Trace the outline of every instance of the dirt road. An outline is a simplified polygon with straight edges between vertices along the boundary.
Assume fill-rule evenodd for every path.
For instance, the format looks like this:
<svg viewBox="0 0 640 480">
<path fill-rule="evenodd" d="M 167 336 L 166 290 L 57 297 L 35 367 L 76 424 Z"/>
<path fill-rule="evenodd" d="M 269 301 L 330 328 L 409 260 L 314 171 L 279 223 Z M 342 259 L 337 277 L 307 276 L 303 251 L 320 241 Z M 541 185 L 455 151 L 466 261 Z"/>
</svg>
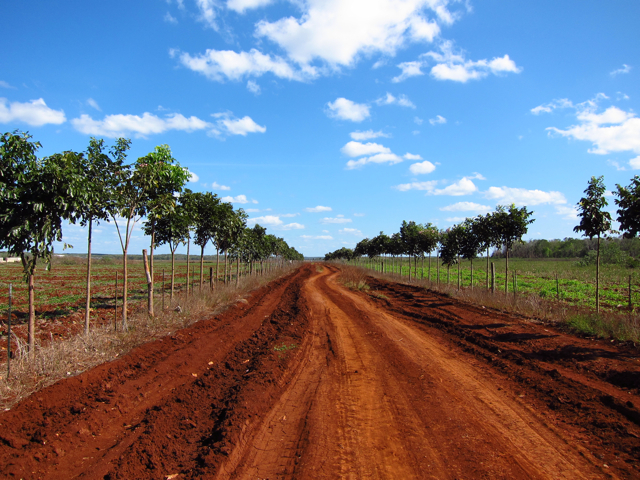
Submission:
<svg viewBox="0 0 640 480">
<path fill-rule="evenodd" d="M 356 293 L 338 284 L 336 267 L 306 266 L 258 291 L 223 314 L 133 351 L 129 355 L 43 390 L 0 416 L 0 476 L 11 478 L 69 478 L 354 479 L 482 479 L 639 478 L 640 426 L 640 369 L 635 348 L 568 336 L 546 325 L 463 304 L 419 288 L 369 279 L 370 291 Z"/>
</svg>

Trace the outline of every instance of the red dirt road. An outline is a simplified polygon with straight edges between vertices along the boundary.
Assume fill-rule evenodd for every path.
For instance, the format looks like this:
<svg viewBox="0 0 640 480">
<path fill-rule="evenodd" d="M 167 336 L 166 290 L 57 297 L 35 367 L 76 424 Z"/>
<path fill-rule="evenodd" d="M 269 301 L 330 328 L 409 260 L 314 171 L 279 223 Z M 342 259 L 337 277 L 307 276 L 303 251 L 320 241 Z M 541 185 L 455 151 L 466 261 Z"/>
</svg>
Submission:
<svg viewBox="0 0 640 480">
<path fill-rule="evenodd" d="M 308 265 L 258 291 L 223 314 L 135 350 L 124 357 L 47 388 L 0 415 L 0 476 L 4 478 L 209 479 L 424 479 L 510 479 L 639 478 L 640 428 L 640 369 L 637 350 L 607 342 L 571 337 L 545 325 L 457 302 L 420 288 L 368 279 L 371 290 L 365 293 L 349 291 L 337 282 L 337 268 Z"/>
</svg>

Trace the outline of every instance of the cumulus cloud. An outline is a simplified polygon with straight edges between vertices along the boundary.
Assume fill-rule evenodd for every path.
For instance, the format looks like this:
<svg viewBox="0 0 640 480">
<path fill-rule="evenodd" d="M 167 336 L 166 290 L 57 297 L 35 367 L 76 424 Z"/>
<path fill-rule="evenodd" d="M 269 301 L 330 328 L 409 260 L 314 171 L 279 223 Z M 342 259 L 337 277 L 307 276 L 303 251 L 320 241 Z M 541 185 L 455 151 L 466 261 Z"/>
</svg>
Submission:
<svg viewBox="0 0 640 480">
<path fill-rule="evenodd" d="M 271 22 L 264 20 L 257 24 L 256 34 L 269 39 L 284 49 L 291 60 L 300 64 L 308 64 L 315 60 L 321 61 L 333 66 L 350 66 L 363 54 L 381 53 L 387 56 L 393 56 L 398 49 L 409 42 L 431 42 L 439 33 L 438 21 L 445 23 L 454 19 L 455 15 L 447 9 L 449 2 L 437 0 L 407 0 L 400 3 L 394 0 L 309 0 L 298 4 L 302 11 L 300 18 L 287 17 Z M 425 17 L 426 12 L 432 14 L 436 19 Z"/>
<path fill-rule="evenodd" d="M 248 225 L 253 225 L 258 224 L 262 226 L 279 226 L 284 223 L 278 216 L 270 215 L 261 216 L 248 219 L 247 222 Z"/>
<path fill-rule="evenodd" d="M 318 205 L 320 206 L 305 208 L 305 211 L 313 213 L 321 212 L 325 212 L 332 211 L 332 207 L 322 206 Z"/>
<path fill-rule="evenodd" d="M 517 205 L 525 206 L 544 204 L 566 204 L 566 197 L 560 192 L 555 191 L 529 190 L 521 188 L 497 187 L 491 186 L 484 194 L 485 198 L 496 200 L 500 203 L 507 204 L 513 203 Z"/>
<path fill-rule="evenodd" d="M 392 188 L 394 188 L 400 191 L 419 190 L 430 192 L 434 190 L 438 183 L 437 180 L 418 182 L 414 182 L 403 184 L 398 185 Z"/>
<path fill-rule="evenodd" d="M 232 189 L 229 186 L 221 185 L 216 182 L 214 182 L 211 184 L 211 188 L 214 189 L 225 191 L 228 191 Z"/>
<path fill-rule="evenodd" d="M 306 240 L 333 240 L 333 237 L 329 235 L 301 235 L 300 237 Z"/>
<path fill-rule="evenodd" d="M 434 195 L 444 195 L 457 196 L 470 195 L 478 190 L 477 186 L 473 183 L 472 179 L 473 177 L 464 177 L 457 182 L 456 182 L 442 189 L 435 189 L 433 192 Z"/>
<path fill-rule="evenodd" d="M 416 109 L 416 107 L 409 99 L 406 95 L 401 95 L 396 97 L 391 94 L 387 92 L 385 96 L 378 98 L 375 102 L 378 106 L 387 105 L 397 105 Z"/>
<path fill-rule="evenodd" d="M 217 31 L 218 27 L 216 20 L 217 16 L 217 0 L 195 0 L 198 9 L 200 13 L 199 20 L 203 22 L 213 29 Z"/>
<path fill-rule="evenodd" d="M 610 73 L 611 76 L 616 76 L 620 74 L 625 74 L 630 72 L 632 67 L 626 64 L 622 64 L 624 65 L 622 67 L 611 72 Z"/>
<path fill-rule="evenodd" d="M 84 134 L 109 137 L 113 138 L 122 136 L 133 135 L 137 137 L 144 137 L 153 134 L 163 133 L 170 130 L 178 130 L 190 132 L 212 128 L 211 124 L 194 116 L 188 118 L 180 114 L 170 114 L 163 118 L 157 116 L 146 111 L 142 116 L 126 114 L 107 115 L 103 120 L 95 120 L 87 114 L 83 114 L 78 118 L 70 120 L 74 128 Z"/>
<path fill-rule="evenodd" d="M 246 77 L 257 77 L 270 73 L 279 78 L 302 81 L 311 79 L 317 76 L 315 69 L 311 67 L 303 69 L 293 67 L 282 57 L 262 53 L 256 49 L 252 49 L 248 52 L 237 52 L 229 50 L 221 50 L 207 49 L 204 54 L 194 55 L 171 48 L 170 53 L 171 58 L 177 58 L 180 64 L 192 71 L 199 73 L 211 80 L 220 82 L 226 80 L 238 81 Z"/>
<path fill-rule="evenodd" d="M 492 210 L 490 206 L 480 204 L 472 202 L 457 202 L 457 203 L 440 208 L 441 211 L 465 211 L 477 213 L 486 213 Z"/>
<path fill-rule="evenodd" d="M 188 182 L 193 183 L 194 183 L 199 181 L 199 176 L 194 173 L 190 171 L 188 171 L 189 177 Z"/>
<path fill-rule="evenodd" d="M 592 143 L 592 147 L 588 151 L 595 154 L 608 154 L 612 152 L 632 152 L 640 155 L 640 120 L 633 111 L 626 112 L 612 105 L 599 113 L 599 102 L 609 98 L 603 94 L 598 94 L 595 98 L 575 105 L 571 102 L 565 99 L 537 107 L 531 111 L 535 113 L 551 112 L 556 108 L 575 108 L 577 124 L 564 128 L 548 127 L 547 131 L 551 134 L 555 134 L 565 137 Z"/>
<path fill-rule="evenodd" d="M 23 122 L 31 126 L 42 126 L 48 124 L 54 124 L 58 125 L 65 122 L 66 118 L 63 110 L 55 110 L 48 107 L 42 98 L 23 103 L 19 102 L 10 102 L 5 98 L 0 98 L 0 123 Z"/>
<path fill-rule="evenodd" d="M 394 164 L 402 162 L 402 158 L 395 154 L 391 153 L 381 153 L 368 157 L 363 157 L 357 160 L 351 160 L 346 163 L 347 169 L 355 169 L 363 166 L 370 163 L 387 163 Z"/>
<path fill-rule="evenodd" d="M 164 17 L 164 21 L 168 23 L 177 24 L 178 22 L 178 20 L 174 17 L 168 12 L 167 12 Z"/>
<path fill-rule="evenodd" d="M 439 47 L 439 51 L 431 51 L 421 55 L 418 61 L 402 63 L 398 65 L 402 72 L 399 76 L 393 78 L 393 82 L 400 82 L 410 77 L 423 74 L 422 68 L 426 68 L 431 62 L 436 63 L 431 67 L 430 75 L 437 80 L 447 80 L 465 83 L 470 80 L 481 79 L 491 74 L 498 75 L 506 73 L 519 73 L 523 70 L 506 54 L 502 57 L 496 57 L 490 60 L 485 59 L 474 61 L 465 59 L 464 52 L 456 51 L 451 41 L 443 41 Z"/>
<path fill-rule="evenodd" d="M 258 95 L 261 93 L 261 89 L 259 85 L 254 81 L 250 79 L 247 83 L 247 88 L 248 90 L 256 95 Z"/>
<path fill-rule="evenodd" d="M 343 148 L 342 146 L 341 152 L 345 155 L 351 157 L 355 157 L 367 155 L 383 153 L 386 154 L 391 153 L 390 149 L 380 144 L 369 142 L 365 144 L 359 142 L 353 141 L 349 141 Z"/>
<path fill-rule="evenodd" d="M 444 124 L 447 122 L 446 118 L 442 117 L 441 115 L 437 115 L 436 118 L 430 119 L 429 118 L 429 123 L 432 125 Z"/>
<path fill-rule="evenodd" d="M 339 230 L 339 233 L 346 234 L 350 234 L 360 236 L 362 235 L 362 232 L 358 229 L 345 227 L 345 228 Z"/>
<path fill-rule="evenodd" d="M 422 160 L 422 157 L 418 154 L 405 153 L 407 154 L 403 155 L 403 158 L 409 160 Z"/>
<path fill-rule="evenodd" d="M 415 163 L 410 166 L 410 170 L 414 175 L 427 174 L 432 173 L 436 168 L 434 164 L 429 161 L 422 161 L 424 162 Z"/>
<path fill-rule="evenodd" d="M 354 140 L 360 141 L 372 139 L 380 137 L 390 137 L 390 135 L 385 133 L 381 131 L 374 132 L 373 130 L 369 130 L 365 131 L 356 131 L 350 133 L 350 137 Z"/>
<path fill-rule="evenodd" d="M 250 200 L 245 196 L 247 195 L 238 195 L 234 197 L 232 196 L 226 196 L 221 199 L 224 202 L 243 204 L 247 204 L 249 203 L 256 204 L 259 202 L 255 200 Z"/>
<path fill-rule="evenodd" d="M 556 209 L 556 213 L 564 219 L 573 221 L 578 219 L 578 209 L 574 206 L 568 207 L 570 206 L 564 206 L 560 205 L 555 207 Z"/>
<path fill-rule="evenodd" d="M 281 226 L 280 229 L 285 230 L 294 230 L 305 229 L 305 227 L 303 224 L 297 223 L 293 222 L 295 223 L 291 223 L 287 224 Z"/>
<path fill-rule="evenodd" d="M 227 0 L 226 5 L 228 9 L 235 11 L 242 14 L 247 10 L 256 8 L 263 7 L 273 2 L 273 0 Z"/>
<path fill-rule="evenodd" d="M 629 164 L 632 169 L 640 169 L 640 156 L 639 156 L 629 160 Z"/>
<path fill-rule="evenodd" d="M 218 129 L 213 129 L 214 133 L 223 133 L 231 135 L 238 135 L 245 136 L 249 133 L 266 133 L 266 127 L 258 125 L 255 121 L 248 116 L 241 118 L 232 117 L 230 113 L 222 113 L 220 114 L 215 114 L 214 117 L 218 118 Z"/>
<path fill-rule="evenodd" d="M 359 104 L 345 98 L 341 97 L 332 102 L 328 102 L 326 112 L 328 116 L 343 120 L 349 120 L 355 122 L 360 122 L 369 117 L 370 115 L 369 107 L 365 104 Z"/>
<path fill-rule="evenodd" d="M 335 218 L 327 217 L 323 218 L 320 222 L 320 223 L 325 224 L 337 224 L 352 223 L 352 219 L 346 218 L 342 216 L 336 216 Z"/>
</svg>

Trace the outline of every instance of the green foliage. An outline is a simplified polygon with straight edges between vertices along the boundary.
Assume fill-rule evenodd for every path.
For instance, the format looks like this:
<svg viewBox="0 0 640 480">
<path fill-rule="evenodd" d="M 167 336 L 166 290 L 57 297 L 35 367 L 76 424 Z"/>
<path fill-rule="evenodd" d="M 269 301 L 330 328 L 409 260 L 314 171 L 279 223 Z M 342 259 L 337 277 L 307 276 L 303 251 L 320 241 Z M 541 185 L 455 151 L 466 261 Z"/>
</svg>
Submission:
<svg viewBox="0 0 640 480">
<path fill-rule="evenodd" d="M 595 236 L 599 237 L 603 234 L 611 230 L 611 217 L 609 213 L 603 209 L 609 204 L 604 196 L 606 189 L 603 180 L 603 176 L 598 177 L 591 177 L 587 189 L 583 192 L 587 195 L 579 200 L 578 204 L 580 223 L 574 229 L 575 232 L 582 232 L 587 237 L 592 238 Z"/>
<path fill-rule="evenodd" d="M 616 195 L 619 197 L 614 201 L 619 207 L 617 211 L 618 215 L 617 219 L 620 224 L 620 229 L 624 234 L 624 238 L 629 238 L 636 237 L 640 231 L 640 177 L 636 175 L 632 178 L 629 187 L 621 187 L 618 183 Z"/>
</svg>

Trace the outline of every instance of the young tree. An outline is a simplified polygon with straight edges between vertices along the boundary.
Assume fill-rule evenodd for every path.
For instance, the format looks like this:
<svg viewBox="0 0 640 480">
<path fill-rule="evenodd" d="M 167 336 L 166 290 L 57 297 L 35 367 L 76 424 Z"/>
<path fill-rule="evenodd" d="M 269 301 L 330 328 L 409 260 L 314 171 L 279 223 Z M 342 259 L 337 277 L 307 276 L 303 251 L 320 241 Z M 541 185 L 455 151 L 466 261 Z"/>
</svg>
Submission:
<svg viewBox="0 0 640 480">
<path fill-rule="evenodd" d="M 493 213 L 489 213 L 484 216 L 480 215 L 474 219 L 473 230 L 475 234 L 478 238 L 480 243 L 479 251 L 485 250 L 486 254 L 486 288 L 489 289 L 490 261 L 490 248 L 500 246 L 500 238 L 497 231 L 495 219 Z"/>
<path fill-rule="evenodd" d="M 460 253 L 463 258 L 470 260 L 471 278 L 470 286 L 473 290 L 473 261 L 477 256 L 482 246 L 482 239 L 480 235 L 478 235 L 476 230 L 478 223 L 473 219 L 467 218 L 461 225 L 461 238 Z"/>
<path fill-rule="evenodd" d="M 28 342 L 30 354 L 34 353 L 35 343 L 35 307 L 34 276 L 38 261 L 43 260 L 50 269 L 50 260 L 53 253 L 53 241 L 62 241 L 62 220 L 72 220 L 85 199 L 86 189 L 81 166 L 81 154 L 70 152 L 52 155 L 39 161 L 35 154 L 41 143 L 29 141 L 32 137 L 26 133 L 4 133 L 0 138 L 0 246 L 21 257 L 25 279 L 28 284 L 29 308 L 28 333 Z"/>
<path fill-rule="evenodd" d="M 529 224 L 533 223 L 536 220 L 528 218 L 534 213 L 532 211 L 528 211 L 526 207 L 518 208 L 512 203 L 507 211 L 505 207 L 498 205 L 492 216 L 492 220 L 495 231 L 496 238 L 499 238 L 499 243 L 505 248 L 506 254 L 505 279 L 505 293 L 508 293 L 508 267 L 509 253 L 515 243 L 521 241 L 522 237 L 527 233 Z"/>
<path fill-rule="evenodd" d="M 443 265 L 447 265 L 447 282 L 449 285 L 450 279 L 450 269 L 452 265 L 459 264 L 460 242 L 460 230 L 458 225 L 454 225 L 453 227 L 447 229 L 441 236 L 441 240 L 440 259 Z M 458 282 L 458 289 L 459 287 L 459 280 Z"/>
<path fill-rule="evenodd" d="M 400 230 L 400 236 L 405 247 L 405 251 L 409 256 L 409 280 L 411 280 L 411 258 L 414 258 L 414 263 L 418 261 L 415 258 L 420 251 L 420 231 L 422 230 L 421 226 L 413 221 L 407 222 L 403 220 Z M 417 276 L 417 262 L 415 266 Z"/>
<path fill-rule="evenodd" d="M 194 243 L 201 247 L 200 260 L 200 289 L 202 288 L 203 280 L 203 264 L 204 250 L 206 246 L 215 236 L 218 228 L 219 220 L 219 210 L 220 200 L 217 195 L 210 192 L 202 193 L 199 192 L 194 194 L 197 223 L 195 229 L 195 239 Z"/>
<path fill-rule="evenodd" d="M 579 216 L 581 217 L 580 224 L 573 228 L 575 232 L 582 232 L 591 239 L 595 236 L 597 237 L 596 270 L 596 311 L 599 312 L 599 274 L 600 242 L 601 236 L 611 230 L 611 218 L 610 213 L 604 210 L 608 203 L 604 195 L 606 190 L 603 180 L 603 176 L 598 177 L 592 176 L 584 193 L 587 194 L 578 202 Z"/>
<path fill-rule="evenodd" d="M 86 303 L 85 314 L 85 334 L 89 333 L 91 288 L 92 238 L 92 228 L 94 221 L 97 225 L 102 220 L 108 220 L 109 216 L 105 209 L 108 202 L 105 193 L 113 190 L 117 186 L 112 183 L 117 177 L 116 173 L 121 169 L 126 156 L 126 152 L 130 146 L 130 139 L 118 138 L 116 144 L 110 150 L 110 155 L 104 153 L 104 141 L 91 137 L 86 157 L 83 158 L 82 167 L 86 183 L 86 194 L 84 203 L 80 207 L 79 214 L 81 226 L 88 226 L 87 247 Z"/>
<path fill-rule="evenodd" d="M 618 216 L 617 220 L 620 224 L 620 230 L 625 238 L 632 238 L 637 236 L 640 231 L 640 177 L 636 175 L 632 178 L 629 187 L 622 187 L 616 184 L 617 188 L 615 203 L 619 207 L 617 211 Z"/>
<path fill-rule="evenodd" d="M 242 208 L 235 211 L 230 203 L 222 203 L 220 206 L 221 213 L 220 218 L 220 224 L 216 238 L 216 243 L 219 248 L 225 254 L 225 268 L 224 266 L 225 278 L 224 283 L 227 284 L 228 253 L 238 242 L 245 227 L 248 216 Z"/>
<path fill-rule="evenodd" d="M 427 253 L 429 257 L 428 270 L 428 280 L 431 281 L 431 254 L 433 250 L 435 250 L 438 244 L 440 235 L 440 231 L 435 226 L 428 222 L 419 233 L 419 248 L 422 253 L 424 259 L 424 253 Z"/>
</svg>

